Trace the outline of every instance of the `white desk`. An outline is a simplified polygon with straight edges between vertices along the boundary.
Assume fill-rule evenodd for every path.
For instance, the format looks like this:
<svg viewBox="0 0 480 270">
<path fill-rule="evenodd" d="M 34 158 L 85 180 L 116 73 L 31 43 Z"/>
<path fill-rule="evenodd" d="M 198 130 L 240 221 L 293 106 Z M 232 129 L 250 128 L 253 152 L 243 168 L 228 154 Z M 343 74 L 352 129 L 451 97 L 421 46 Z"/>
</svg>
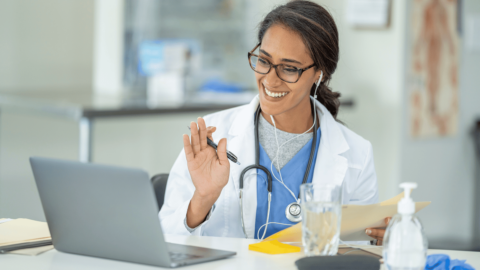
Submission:
<svg viewBox="0 0 480 270">
<path fill-rule="evenodd" d="M 248 250 L 248 245 L 257 242 L 256 240 L 251 240 L 232 238 L 204 237 L 194 236 L 179 236 L 167 235 L 166 238 L 168 242 L 233 251 L 237 251 L 237 255 L 226 259 L 179 268 L 177 269 L 244 269 L 248 270 L 261 269 L 297 269 L 294 263 L 297 259 L 304 257 L 303 252 L 280 255 L 269 255 L 251 251 Z M 0 269 L 14 269 L 19 270 L 28 269 L 45 270 L 43 269 L 59 270 L 90 269 L 88 270 L 103 269 L 101 270 L 110 269 L 120 270 L 133 269 L 137 270 L 150 269 L 160 269 L 157 267 L 123 262 L 63 253 L 53 250 L 34 257 L 10 254 L 4 255 L 0 255 Z M 480 270 L 480 252 L 451 251 L 447 250 L 430 250 L 428 254 L 442 253 L 447 254 L 453 259 L 460 259 L 465 260 L 476 269 Z"/>
</svg>

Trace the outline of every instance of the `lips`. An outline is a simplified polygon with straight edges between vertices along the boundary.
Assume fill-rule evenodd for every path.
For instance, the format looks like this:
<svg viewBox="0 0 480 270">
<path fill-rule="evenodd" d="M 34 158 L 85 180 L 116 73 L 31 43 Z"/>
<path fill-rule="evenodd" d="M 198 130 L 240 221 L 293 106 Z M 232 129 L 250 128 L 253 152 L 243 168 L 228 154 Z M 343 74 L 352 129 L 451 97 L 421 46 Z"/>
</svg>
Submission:
<svg viewBox="0 0 480 270">
<path fill-rule="evenodd" d="M 269 91 L 264 85 L 265 93 L 270 97 L 275 98 L 279 98 L 283 97 L 289 93 L 287 92 L 275 92 Z"/>
</svg>

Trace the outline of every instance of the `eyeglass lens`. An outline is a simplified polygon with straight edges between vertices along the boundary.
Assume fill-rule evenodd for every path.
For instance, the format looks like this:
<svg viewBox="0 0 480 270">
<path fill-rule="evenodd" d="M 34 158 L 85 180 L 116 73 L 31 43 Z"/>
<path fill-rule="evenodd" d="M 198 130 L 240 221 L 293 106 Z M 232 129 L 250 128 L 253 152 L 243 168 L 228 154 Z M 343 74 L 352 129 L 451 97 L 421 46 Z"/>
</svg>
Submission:
<svg viewBox="0 0 480 270">
<path fill-rule="evenodd" d="M 295 82 L 298 80 L 299 74 L 298 69 L 294 68 L 281 64 L 276 67 L 276 71 L 278 76 L 283 80 L 287 82 Z M 272 65 L 265 59 L 254 55 L 251 55 L 250 59 L 251 65 L 254 70 L 255 71 L 262 74 L 265 74 L 269 72 Z"/>
</svg>

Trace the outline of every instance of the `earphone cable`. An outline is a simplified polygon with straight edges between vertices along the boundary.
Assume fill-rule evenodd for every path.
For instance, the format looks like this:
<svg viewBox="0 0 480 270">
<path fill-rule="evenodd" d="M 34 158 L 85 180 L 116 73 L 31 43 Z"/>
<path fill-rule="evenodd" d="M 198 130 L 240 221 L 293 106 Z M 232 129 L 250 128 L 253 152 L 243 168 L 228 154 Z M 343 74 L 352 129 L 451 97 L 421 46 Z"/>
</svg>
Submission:
<svg viewBox="0 0 480 270">
<path fill-rule="evenodd" d="M 279 164 L 279 160 L 277 158 L 282 147 L 287 143 L 303 135 L 304 135 L 314 128 L 315 128 L 317 115 L 316 117 L 316 112 L 314 112 L 314 122 L 312 126 L 306 131 L 301 134 L 298 135 L 293 138 L 288 140 L 281 145 L 279 146 L 276 129 L 276 125 L 274 119 L 272 115 L 270 115 L 272 121 L 274 125 L 274 129 L 275 137 L 277 145 L 277 149 L 276 154 L 274 158 L 271 162 L 270 170 L 275 179 L 283 185 L 290 193 L 293 196 L 294 200 L 298 202 L 298 200 L 294 193 L 285 185 L 281 172 L 281 170 L 277 171 L 279 172 L 280 179 L 278 179 L 273 171 L 273 163 L 276 159 L 277 163 L 277 167 L 280 168 Z M 313 100 L 314 108 L 316 108 L 314 101 Z"/>
<path fill-rule="evenodd" d="M 269 223 L 270 224 L 275 224 L 288 226 L 292 226 L 294 224 L 288 224 L 276 222 L 268 222 L 268 224 L 267 223 L 262 225 L 258 230 L 257 233 L 257 238 L 259 238 L 260 231 L 264 226 L 268 226 Z M 267 229 L 266 227 L 265 229 L 264 234 L 264 236 Z M 260 240 L 263 240 L 263 236 L 262 239 Z"/>
</svg>

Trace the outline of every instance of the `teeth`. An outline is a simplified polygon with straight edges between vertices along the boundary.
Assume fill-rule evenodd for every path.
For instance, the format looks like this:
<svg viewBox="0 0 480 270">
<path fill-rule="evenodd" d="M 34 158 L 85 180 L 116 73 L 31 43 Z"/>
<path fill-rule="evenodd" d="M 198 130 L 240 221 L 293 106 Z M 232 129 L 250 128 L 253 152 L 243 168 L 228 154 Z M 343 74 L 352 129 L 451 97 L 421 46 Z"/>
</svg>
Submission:
<svg viewBox="0 0 480 270">
<path fill-rule="evenodd" d="M 276 98 L 285 96 L 285 95 L 289 93 L 287 92 L 279 93 L 275 93 L 270 91 L 266 88 L 265 87 L 265 92 L 266 92 L 268 96 L 272 97 L 276 97 Z"/>
</svg>

